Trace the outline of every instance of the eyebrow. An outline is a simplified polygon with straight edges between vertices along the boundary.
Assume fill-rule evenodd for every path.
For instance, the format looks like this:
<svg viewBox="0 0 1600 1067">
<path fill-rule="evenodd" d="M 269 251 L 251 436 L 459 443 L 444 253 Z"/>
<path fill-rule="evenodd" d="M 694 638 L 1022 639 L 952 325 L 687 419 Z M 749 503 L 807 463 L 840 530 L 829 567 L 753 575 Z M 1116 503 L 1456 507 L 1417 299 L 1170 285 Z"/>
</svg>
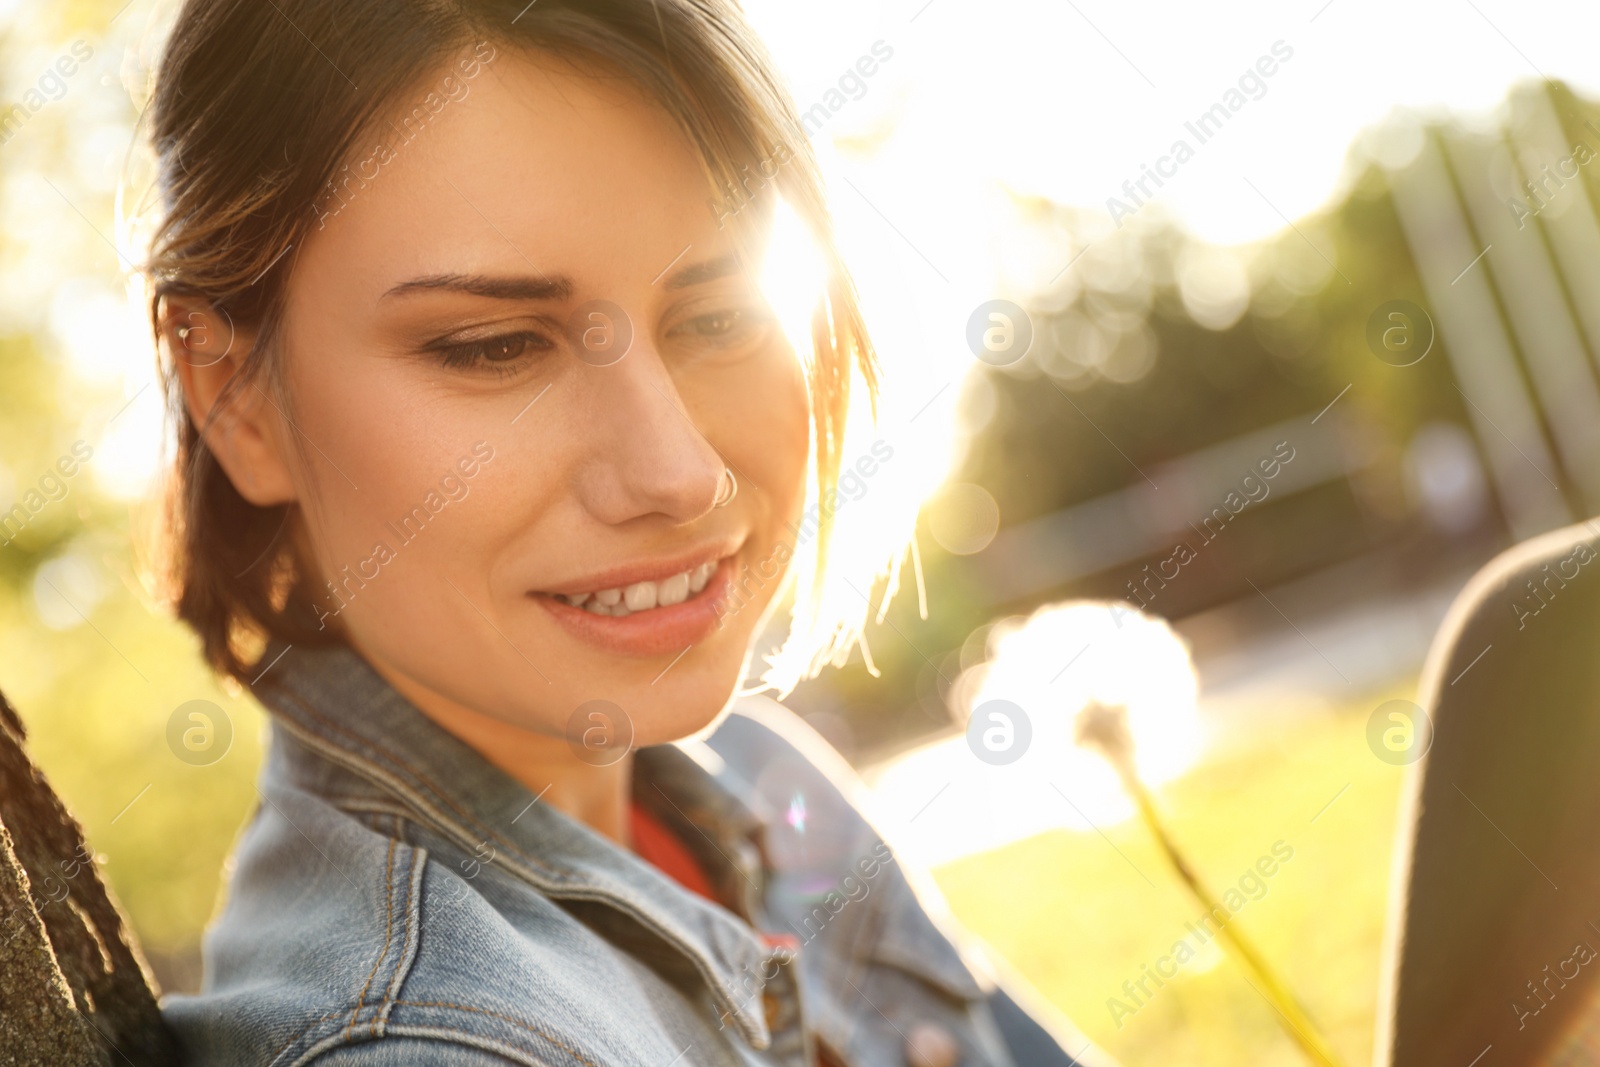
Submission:
<svg viewBox="0 0 1600 1067">
<path fill-rule="evenodd" d="M 565 276 L 542 277 L 470 275 L 454 273 L 419 277 L 396 285 L 383 294 L 383 299 L 418 292 L 459 292 L 496 299 L 519 300 L 561 300 L 570 297 L 574 289 L 573 283 Z"/>
<path fill-rule="evenodd" d="M 475 274 L 447 273 L 419 277 L 395 285 L 383 294 L 383 299 L 419 292 L 458 292 L 495 299 L 518 300 L 562 300 L 570 298 L 575 288 L 570 278 L 560 275 L 536 278 L 527 276 L 495 276 Z M 737 256 L 728 255 L 684 266 L 665 281 L 664 288 L 671 292 L 727 277 L 739 271 Z"/>
<path fill-rule="evenodd" d="M 687 265 L 676 272 L 666 280 L 664 287 L 668 290 L 679 290 L 723 278 L 738 272 L 740 268 L 737 258 L 731 254 L 713 259 Z"/>
</svg>

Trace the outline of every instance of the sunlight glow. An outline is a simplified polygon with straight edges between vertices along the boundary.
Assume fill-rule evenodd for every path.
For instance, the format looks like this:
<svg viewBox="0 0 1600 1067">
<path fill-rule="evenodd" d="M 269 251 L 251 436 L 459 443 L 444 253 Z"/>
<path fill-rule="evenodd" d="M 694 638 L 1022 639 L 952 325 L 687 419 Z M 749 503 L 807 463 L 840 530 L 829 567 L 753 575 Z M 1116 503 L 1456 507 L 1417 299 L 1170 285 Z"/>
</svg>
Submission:
<svg viewBox="0 0 1600 1067">
<path fill-rule="evenodd" d="M 1198 684 L 1185 643 L 1164 620 L 1141 613 L 1120 602 L 1079 601 L 1043 607 L 1021 623 L 1008 620 L 996 626 L 989 636 L 991 658 L 972 697 L 975 704 L 994 699 L 1009 699 L 1061 721 L 1069 730 L 1078 714 L 1092 703 L 1124 707 L 1136 747 L 1135 761 L 1141 777 L 1151 787 L 1172 780 L 1191 768 L 1199 755 L 1201 739 L 1197 709 Z M 1089 771 L 1088 762 L 1103 762 L 1095 754 L 1075 748 L 1063 754 L 1063 777 L 1100 780 L 1100 773 Z M 1097 806 L 1108 798 L 1085 797 Z"/>
<path fill-rule="evenodd" d="M 812 318 L 823 296 L 826 277 L 825 265 L 815 243 L 797 214 L 782 196 L 774 196 L 775 205 L 759 280 L 763 294 L 795 352 L 802 355 L 807 363 L 812 349 Z"/>
<path fill-rule="evenodd" d="M 750 0 L 747 8 L 789 79 L 802 114 L 828 99 L 852 65 L 879 40 L 893 55 L 868 78 L 852 78 L 840 103 L 812 137 L 848 148 L 856 160 L 852 176 L 940 266 L 955 262 L 960 233 L 974 236 L 988 266 L 1003 258 L 997 244 L 980 240 L 1002 232 L 1003 216 L 976 194 L 1000 190 L 1106 216 L 1108 200 L 1142 177 L 1181 137 L 1191 143 L 1194 158 L 1174 167 L 1137 214 L 1170 218 L 1205 241 L 1223 245 L 1257 241 L 1327 204 L 1348 178 L 1347 159 L 1360 131 L 1389 117 L 1394 110 L 1489 112 L 1514 84 L 1546 74 L 1593 95 L 1600 85 L 1592 53 L 1600 12 L 1593 4 L 1542 4 L 1535 19 L 1511 0 L 1416 0 L 1412 3 L 1236 0 L 1211 5 L 1165 0 L 1129 5 L 1107 0 L 992 0 L 977 16 L 939 0 L 822 0 L 798 7 L 773 0 Z M 1271 75 L 1247 85 L 1242 102 L 1221 131 L 1202 142 L 1186 129 L 1281 40 Z M 1034 285 L 1056 273 L 1059 262 L 1034 274 Z M 871 188 L 894 191 L 880 200 Z"/>
<path fill-rule="evenodd" d="M 904 844 L 926 862 L 940 863 L 1058 828 L 1092 833 L 1136 814 L 1113 769 L 1099 753 L 1074 742 L 1078 714 L 1093 703 L 1125 708 L 1141 777 L 1151 787 L 1174 780 L 1196 765 L 1203 751 L 1203 734 L 1197 708 L 1198 685 L 1185 643 L 1166 623 L 1116 603 L 1078 601 L 1046 606 L 1027 618 L 1002 619 L 988 634 L 989 661 L 971 669 L 957 681 L 954 691 L 965 724 L 968 713 L 994 700 L 1010 701 L 1022 710 L 1028 724 L 1015 735 L 1025 749 L 1013 762 L 993 766 L 978 756 L 967 733 L 940 740 L 899 757 L 869 776 L 879 805 Z"/>
</svg>

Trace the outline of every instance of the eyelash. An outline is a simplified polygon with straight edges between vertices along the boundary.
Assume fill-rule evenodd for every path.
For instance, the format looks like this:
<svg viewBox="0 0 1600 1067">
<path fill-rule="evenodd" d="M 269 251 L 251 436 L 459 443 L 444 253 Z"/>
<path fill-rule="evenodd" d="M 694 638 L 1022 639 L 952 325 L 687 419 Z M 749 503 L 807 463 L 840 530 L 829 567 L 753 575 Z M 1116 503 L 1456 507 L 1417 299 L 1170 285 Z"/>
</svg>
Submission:
<svg viewBox="0 0 1600 1067">
<path fill-rule="evenodd" d="M 488 370 L 498 374 L 515 374 L 531 359 L 555 349 L 558 345 L 544 333 L 530 330 L 518 330 L 461 342 L 432 344 L 427 349 L 443 367 L 451 369 Z M 671 330 L 672 335 L 691 331 L 695 325 L 728 320 L 727 329 L 720 333 L 698 335 L 700 340 L 714 344 L 738 338 L 740 329 L 759 330 L 770 324 L 770 317 L 751 307 L 734 306 L 708 311 L 690 317 Z M 513 349 L 510 355 L 496 358 L 490 353 Z"/>
<path fill-rule="evenodd" d="M 541 354 L 554 348 L 554 344 L 542 333 L 521 330 L 462 342 L 434 345 L 429 349 L 444 367 L 459 369 L 491 369 L 498 373 L 512 373 L 524 363 L 527 348 L 532 347 Z M 489 353 L 509 348 L 514 349 L 511 355 L 496 358 Z"/>
<path fill-rule="evenodd" d="M 740 324 L 746 317 L 741 309 L 721 310 L 700 314 L 689 319 L 681 325 L 680 329 L 694 326 L 699 323 L 705 323 L 723 319 L 732 320 L 733 328 Z"/>
<path fill-rule="evenodd" d="M 708 311 L 689 318 L 671 331 L 674 335 L 699 323 L 705 323 L 721 319 L 731 320 L 726 331 L 720 334 L 700 334 L 701 339 L 715 343 L 730 337 L 736 337 L 740 328 L 758 330 L 770 324 L 771 318 L 750 307 L 731 307 Z"/>
</svg>

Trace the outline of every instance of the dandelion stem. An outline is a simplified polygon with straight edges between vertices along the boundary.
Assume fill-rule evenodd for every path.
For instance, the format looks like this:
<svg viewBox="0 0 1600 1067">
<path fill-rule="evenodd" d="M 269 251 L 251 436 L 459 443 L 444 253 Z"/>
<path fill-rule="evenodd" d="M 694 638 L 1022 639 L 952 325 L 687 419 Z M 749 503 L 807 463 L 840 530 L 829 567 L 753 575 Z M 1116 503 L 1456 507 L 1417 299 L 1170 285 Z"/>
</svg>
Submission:
<svg viewBox="0 0 1600 1067">
<path fill-rule="evenodd" d="M 1195 898 L 1209 914 L 1229 917 L 1218 921 L 1219 932 L 1226 945 L 1258 980 L 1264 997 L 1279 1013 L 1281 1025 L 1312 1062 L 1323 1067 L 1342 1067 L 1330 1044 L 1313 1023 L 1288 986 L 1265 959 L 1249 942 L 1232 921 L 1232 916 L 1203 883 L 1166 829 L 1148 791 L 1131 766 L 1120 760 L 1113 760 L 1126 789 L 1138 806 L 1142 819 L 1156 839 L 1171 866 Z"/>
</svg>

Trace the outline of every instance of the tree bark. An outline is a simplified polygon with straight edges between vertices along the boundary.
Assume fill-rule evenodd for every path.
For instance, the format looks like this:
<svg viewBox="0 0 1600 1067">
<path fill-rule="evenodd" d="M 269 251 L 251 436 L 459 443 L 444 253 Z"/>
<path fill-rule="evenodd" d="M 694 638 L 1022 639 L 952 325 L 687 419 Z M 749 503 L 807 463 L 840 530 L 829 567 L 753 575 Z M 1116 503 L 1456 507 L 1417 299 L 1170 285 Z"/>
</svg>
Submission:
<svg viewBox="0 0 1600 1067">
<path fill-rule="evenodd" d="M 176 1050 L 157 1010 L 157 990 L 76 823 L 24 752 L 24 727 L 10 706 L 0 694 L 0 1066 L 71 1065 L 154 1067 L 177 1063 Z"/>
</svg>

